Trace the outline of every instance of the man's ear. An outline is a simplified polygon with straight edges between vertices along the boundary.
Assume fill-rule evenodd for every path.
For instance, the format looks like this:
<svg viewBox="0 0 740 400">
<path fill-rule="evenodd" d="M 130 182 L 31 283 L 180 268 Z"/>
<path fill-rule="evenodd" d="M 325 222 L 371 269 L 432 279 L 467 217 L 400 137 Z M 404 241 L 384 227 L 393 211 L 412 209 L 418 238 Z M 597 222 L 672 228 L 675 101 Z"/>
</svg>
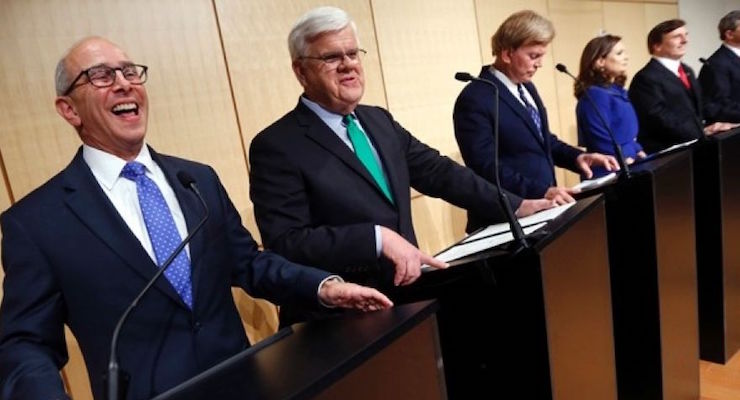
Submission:
<svg viewBox="0 0 740 400">
<path fill-rule="evenodd" d="M 500 57 L 502 61 L 506 64 L 510 64 L 512 59 L 511 53 L 515 50 L 510 49 L 505 49 L 501 51 Z"/>
<path fill-rule="evenodd" d="M 81 119 L 77 112 L 76 108 L 69 96 L 58 96 L 55 101 L 55 107 L 59 115 L 67 121 L 71 125 L 76 128 L 82 125 Z"/>
<path fill-rule="evenodd" d="M 303 64 L 301 60 L 294 60 L 292 63 L 292 68 L 296 77 L 301 85 L 302 87 L 306 87 L 306 80 L 305 75 L 303 71 Z"/>
</svg>

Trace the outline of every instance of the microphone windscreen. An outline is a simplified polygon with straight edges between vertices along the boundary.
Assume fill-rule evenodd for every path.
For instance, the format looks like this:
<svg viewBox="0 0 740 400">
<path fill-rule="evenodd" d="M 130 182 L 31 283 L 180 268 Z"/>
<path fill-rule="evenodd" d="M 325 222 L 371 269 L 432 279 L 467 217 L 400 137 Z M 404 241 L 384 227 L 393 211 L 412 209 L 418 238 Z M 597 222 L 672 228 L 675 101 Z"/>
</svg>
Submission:
<svg viewBox="0 0 740 400">
<path fill-rule="evenodd" d="M 179 171 L 176 175 L 181 184 L 186 188 L 190 188 L 191 184 L 195 183 L 195 179 L 188 173 L 184 171 Z"/>
<path fill-rule="evenodd" d="M 567 73 L 567 69 L 565 65 L 561 63 L 559 63 L 556 65 L 556 69 L 560 72 Z"/>
<path fill-rule="evenodd" d="M 459 81 L 467 82 L 473 80 L 473 76 L 466 72 L 457 72 L 455 75 L 455 79 Z"/>
</svg>

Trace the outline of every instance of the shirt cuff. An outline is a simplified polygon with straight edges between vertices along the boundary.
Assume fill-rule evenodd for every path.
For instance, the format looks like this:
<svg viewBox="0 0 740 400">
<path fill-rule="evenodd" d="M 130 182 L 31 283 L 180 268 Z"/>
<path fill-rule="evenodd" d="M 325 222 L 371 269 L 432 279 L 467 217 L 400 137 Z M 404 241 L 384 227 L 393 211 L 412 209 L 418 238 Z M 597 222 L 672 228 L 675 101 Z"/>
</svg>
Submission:
<svg viewBox="0 0 740 400">
<path fill-rule="evenodd" d="M 343 283 L 345 281 L 338 275 L 331 275 L 322 280 L 318 286 L 317 292 L 317 296 L 318 300 L 321 305 L 322 306 L 326 308 L 336 308 L 336 306 L 327 304 L 322 301 L 320 296 L 319 295 L 323 286 L 326 282 L 332 281 L 339 282 Z"/>
<path fill-rule="evenodd" d="M 381 229 L 380 225 L 376 225 L 374 226 L 375 230 L 375 238 L 376 258 L 380 258 L 383 249 L 382 248 L 382 238 Z"/>
</svg>

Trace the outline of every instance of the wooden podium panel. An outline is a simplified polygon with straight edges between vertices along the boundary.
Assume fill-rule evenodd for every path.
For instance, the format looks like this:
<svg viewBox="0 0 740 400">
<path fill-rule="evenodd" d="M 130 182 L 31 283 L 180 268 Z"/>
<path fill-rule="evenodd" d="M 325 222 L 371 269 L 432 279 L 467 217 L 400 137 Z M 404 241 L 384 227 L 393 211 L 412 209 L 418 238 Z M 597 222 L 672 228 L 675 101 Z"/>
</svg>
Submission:
<svg viewBox="0 0 740 400">
<path fill-rule="evenodd" d="M 158 396 L 153 400 L 198 399 L 240 400 L 325 399 L 354 399 L 427 400 L 446 399 L 435 314 L 438 305 L 434 300 L 396 306 L 392 309 L 294 325 L 279 332 L 273 337 L 224 361 L 178 386 Z"/>
<path fill-rule="evenodd" d="M 737 243 L 740 233 L 740 128 L 725 133 L 718 134 L 696 147 L 694 152 L 695 162 L 694 172 L 695 192 L 696 237 L 699 287 L 700 348 L 701 359 L 724 364 L 740 349 L 740 247 Z"/>
<path fill-rule="evenodd" d="M 457 261 L 448 269 L 425 273 L 415 284 L 401 290 L 395 297 L 396 301 L 417 297 L 438 297 L 440 304 L 438 319 L 448 394 L 451 399 L 489 398 L 558 399 L 617 399 L 604 203 L 601 196 L 582 200 L 539 231 L 531 240 L 533 244 L 530 248 L 514 252 L 502 249 L 487 251 Z"/>
<path fill-rule="evenodd" d="M 698 347 L 698 314 L 694 230 L 691 150 L 686 150 L 634 166 L 631 178 L 619 181 L 605 189 L 613 303 L 617 374 L 620 399 L 697 399 L 699 394 Z"/>
</svg>

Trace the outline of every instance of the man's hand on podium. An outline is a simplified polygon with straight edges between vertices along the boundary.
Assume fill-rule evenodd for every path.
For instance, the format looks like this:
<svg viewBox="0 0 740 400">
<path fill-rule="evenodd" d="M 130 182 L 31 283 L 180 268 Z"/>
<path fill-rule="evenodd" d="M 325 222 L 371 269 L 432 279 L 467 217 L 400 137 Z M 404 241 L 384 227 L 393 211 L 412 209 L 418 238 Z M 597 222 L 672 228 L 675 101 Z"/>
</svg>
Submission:
<svg viewBox="0 0 740 400">
<path fill-rule="evenodd" d="M 385 227 L 381 227 L 382 249 L 381 255 L 393 262 L 395 269 L 394 284 L 395 286 L 412 284 L 421 274 L 421 266 L 425 264 L 435 268 L 445 268 L 449 265 L 424 253 L 410 243 L 396 232 Z"/>
<path fill-rule="evenodd" d="M 561 187 L 550 187 L 544 195 L 545 199 L 554 201 L 557 205 L 561 205 L 569 203 L 576 202 L 572 195 L 579 192 L 579 190 L 577 190 Z"/>
<path fill-rule="evenodd" d="M 714 134 L 736 128 L 736 127 L 740 126 L 740 124 L 735 123 L 723 122 L 716 122 L 705 127 L 704 128 L 704 133 L 706 136 L 710 136 Z"/>
<path fill-rule="evenodd" d="M 522 201 L 519 207 L 515 212 L 516 217 L 520 218 L 528 216 L 540 211 L 552 208 L 558 205 L 554 200 L 546 199 L 526 199 Z"/>
<path fill-rule="evenodd" d="M 358 309 L 364 311 L 373 311 L 385 309 L 392 307 L 393 303 L 383 294 L 375 289 L 339 280 L 333 280 L 331 279 L 324 282 L 319 291 L 319 298 L 321 303 L 330 307 L 349 308 Z"/>
</svg>

